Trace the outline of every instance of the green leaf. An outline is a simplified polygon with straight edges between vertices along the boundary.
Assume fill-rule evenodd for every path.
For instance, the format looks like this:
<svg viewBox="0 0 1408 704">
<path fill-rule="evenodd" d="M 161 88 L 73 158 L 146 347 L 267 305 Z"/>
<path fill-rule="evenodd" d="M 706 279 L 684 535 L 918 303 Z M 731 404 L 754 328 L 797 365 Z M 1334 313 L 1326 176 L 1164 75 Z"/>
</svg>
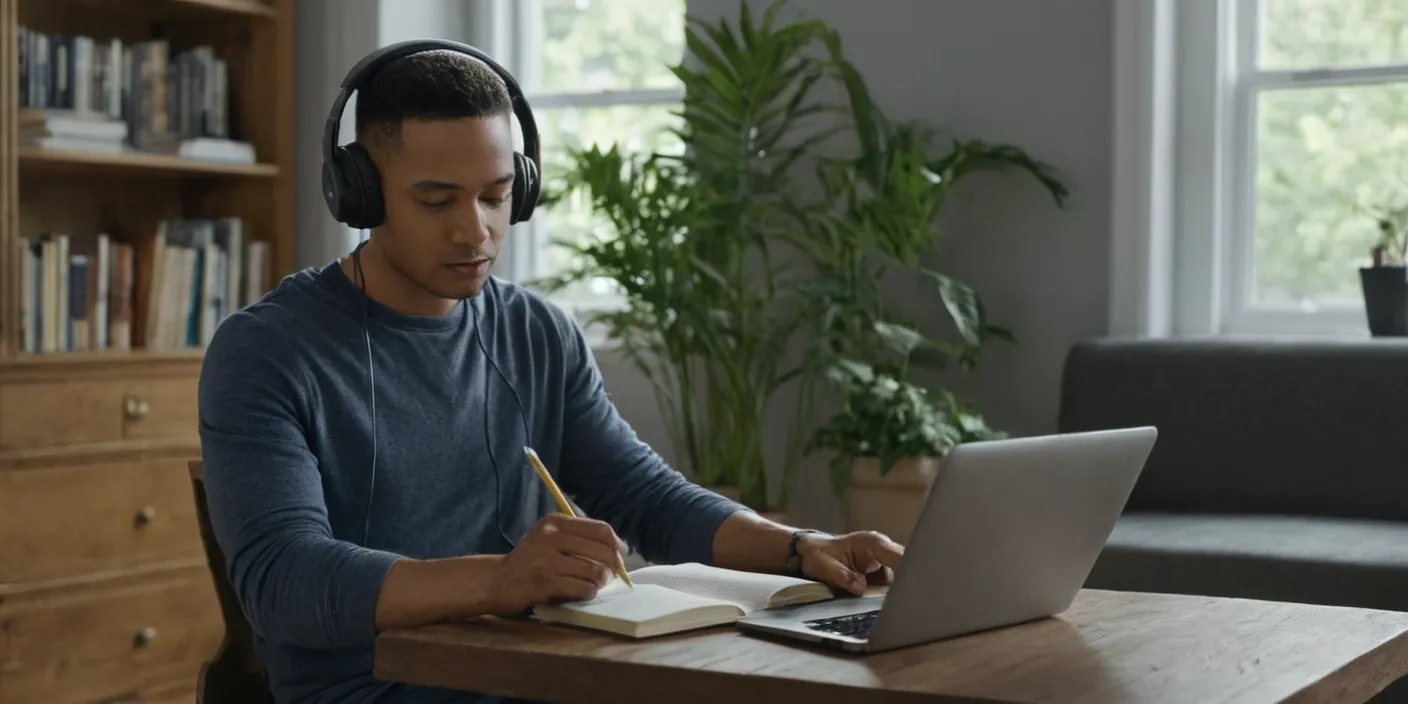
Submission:
<svg viewBox="0 0 1408 704">
<path fill-rule="evenodd" d="M 984 332 L 985 336 L 1000 339 L 1009 342 L 1016 342 L 1015 334 L 1008 328 L 990 325 L 985 325 Z"/>
<path fill-rule="evenodd" d="M 908 356 L 926 343 L 926 338 L 916 330 L 902 325 L 881 321 L 877 321 L 873 324 L 873 328 L 880 338 L 884 342 L 894 351 L 904 357 Z"/>
<path fill-rule="evenodd" d="M 943 274 L 925 269 L 925 274 L 935 281 L 941 298 L 950 317 L 964 341 L 971 345 L 981 344 L 985 322 L 978 296 L 973 290 L 965 284 Z"/>
</svg>

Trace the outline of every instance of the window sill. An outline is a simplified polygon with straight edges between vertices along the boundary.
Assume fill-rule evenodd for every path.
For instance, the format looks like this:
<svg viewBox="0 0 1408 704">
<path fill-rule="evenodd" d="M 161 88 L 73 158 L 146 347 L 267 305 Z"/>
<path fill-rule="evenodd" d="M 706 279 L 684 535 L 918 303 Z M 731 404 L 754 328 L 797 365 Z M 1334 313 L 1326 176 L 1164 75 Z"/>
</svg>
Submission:
<svg viewBox="0 0 1408 704">
<path fill-rule="evenodd" d="M 1229 316 L 1223 328 L 1225 334 L 1236 335 L 1306 337 L 1344 339 L 1366 339 L 1370 337 L 1364 310 L 1359 306 L 1341 306 L 1312 311 L 1299 310 L 1292 308 L 1254 308 Z"/>
</svg>

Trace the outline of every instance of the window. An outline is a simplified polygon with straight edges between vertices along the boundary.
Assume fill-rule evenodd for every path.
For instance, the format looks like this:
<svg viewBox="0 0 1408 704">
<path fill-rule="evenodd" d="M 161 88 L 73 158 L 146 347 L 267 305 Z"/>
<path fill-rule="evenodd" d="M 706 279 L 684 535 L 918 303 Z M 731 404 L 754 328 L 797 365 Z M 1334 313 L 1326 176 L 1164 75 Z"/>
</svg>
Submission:
<svg viewBox="0 0 1408 704">
<path fill-rule="evenodd" d="M 1373 211 L 1408 206 L 1408 3 L 1401 0 L 1123 0 L 1116 4 L 1114 230 L 1111 279 L 1111 330 L 1118 334 L 1368 334 L 1357 269 L 1367 264 L 1378 233 Z"/>
<path fill-rule="evenodd" d="M 1400 0 L 1240 0 L 1231 19 L 1235 44 L 1231 135 L 1234 194 L 1230 228 L 1228 326 L 1269 331 L 1322 315 L 1364 324 L 1357 269 L 1365 264 L 1378 235 L 1373 210 L 1408 205 L 1408 4 Z"/>
<path fill-rule="evenodd" d="M 632 150 L 673 150 L 680 145 L 670 130 L 683 98 L 683 87 L 670 69 L 684 56 L 685 0 L 520 0 L 512 4 L 511 36 L 515 51 L 516 74 L 533 107 L 543 143 L 544 173 L 562 168 L 564 149 L 617 144 Z M 524 281 L 551 275 L 570 263 L 568 252 L 550 242 L 586 236 L 594 227 L 587 204 L 578 198 L 536 211 L 534 217 L 513 232 L 514 277 Z M 575 287 L 557 302 L 580 312 L 611 306 L 615 300 L 614 285 L 606 280 Z"/>
<path fill-rule="evenodd" d="M 1149 227 L 1142 242 L 1124 245 L 1126 268 L 1155 273 L 1142 277 L 1169 283 L 1169 292 L 1145 289 L 1135 295 L 1153 308 L 1142 312 L 1146 319 L 1159 319 L 1158 303 L 1167 299 L 1172 333 L 1275 334 L 1367 334 L 1357 270 L 1368 261 L 1378 231 L 1372 211 L 1408 205 L 1408 4 L 1398 0 L 1223 0 L 1195 3 L 1137 0 L 1145 15 L 1125 22 L 1122 28 L 1157 48 L 1161 37 L 1173 48 L 1171 60 L 1126 38 L 1122 50 L 1143 69 L 1125 70 L 1124 97 L 1117 82 L 1117 102 L 1137 117 L 1116 117 L 1135 138 L 1117 158 L 1117 221 L 1121 202 L 1121 162 L 1141 181 L 1132 193 L 1146 202 L 1127 214 L 1126 229 Z M 1177 38 L 1173 41 L 1157 20 L 1176 18 Z M 1139 146 L 1139 138 L 1168 145 L 1165 154 Z M 1166 225 L 1172 243 L 1158 241 L 1161 215 L 1173 221 Z M 1139 80 L 1170 86 L 1168 92 L 1134 87 Z M 1151 252 L 1168 253 L 1169 265 L 1150 261 Z M 1176 179 L 1163 179 L 1160 169 L 1174 171 Z M 1166 216 L 1156 203 L 1171 200 Z M 1168 180 L 1172 191 L 1157 189 Z"/>
</svg>

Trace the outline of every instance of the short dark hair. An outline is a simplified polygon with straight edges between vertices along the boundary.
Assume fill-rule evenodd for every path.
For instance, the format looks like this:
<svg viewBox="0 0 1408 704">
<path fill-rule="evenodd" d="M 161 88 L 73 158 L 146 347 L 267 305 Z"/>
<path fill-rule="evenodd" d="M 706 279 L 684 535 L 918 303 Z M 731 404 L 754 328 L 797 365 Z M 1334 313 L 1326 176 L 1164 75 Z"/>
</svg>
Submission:
<svg viewBox="0 0 1408 704">
<path fill-rule="evenodd" d="M 402 121 L 406 119 L 438 119 L 486 117 L 506 113 L 511 109 L 511 99 L 505 82 L 493 69 L 475 58 L 451 50 L 434 50 L 401 57 L 382 67 L 357 90 L 355 112 L 357 140 L 361 142 L 376 141 L 393 147 L 399 144 Z"/>
</svg>

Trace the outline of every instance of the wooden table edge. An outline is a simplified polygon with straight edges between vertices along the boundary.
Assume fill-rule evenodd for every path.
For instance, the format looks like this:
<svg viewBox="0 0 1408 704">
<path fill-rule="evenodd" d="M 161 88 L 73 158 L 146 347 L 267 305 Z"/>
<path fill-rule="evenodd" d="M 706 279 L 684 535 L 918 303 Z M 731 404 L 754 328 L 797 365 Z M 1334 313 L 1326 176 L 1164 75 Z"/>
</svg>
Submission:
<svg viewBox="0 0 1408 704">
<path fill-rule="evenodd" d="M 565 703 L 602 701 L 601 695 L 592 695 L 591 679 L 601 677 L 600 666 L 606 664 L 613 675 L 613 701 L 658 701 L 660 686 L 647 684 L 644 678 L 668 677 L 672 704 L 717 704 L 716 688 L 725 680 L 731 682 L 730 692 L 746 687 L 749 702 L 801 701 L 820 702 L 844 701 L 848 704 L 1008 704 L 1003 700 L 869 687 L 842 683 L 812 681 L 790 677 L 706 670 L 688 666 L 632 662 L 585 653 L 569 654 L 522 650 L 505 650 L 464 643 L 445 633 L 430 633 L 414 629 L 387 631 L 378 636 L 373 674 L 379 680 L 486 693 L 512 699 Z M 440 667 L 434 663 L 439 645 L 454 644 L 462 661 L 474 663 L 477 671 L 470 679 L 457 668 Z M 544 675 L 530 688 L 522 688 L 520 677 L 502 673 L 521 672 L 529 663 Z M 695 631 L 691 635 L 729 631 L 729 626 Z M 578 630 L 557 624 L 534 624 L 544 628 Z M 394 663 L 383 647 L 394 643 Z M 834 654 L 844 657 L 865 657 L 838 652 Z M 734 696 L 729 704 L 746 704 Z M 796 647 L 813 647 L 799 642 Z"/>
<path fill-rule="evenodd" d="M 1408 630 L 1403 630 L 1337 670 L 1308 685 L 1283 701 L 1287 704 L 1314 704 L 1336 702 L 1365 702 L 1399 680 L 1408 677 Z"/>
</svg>

